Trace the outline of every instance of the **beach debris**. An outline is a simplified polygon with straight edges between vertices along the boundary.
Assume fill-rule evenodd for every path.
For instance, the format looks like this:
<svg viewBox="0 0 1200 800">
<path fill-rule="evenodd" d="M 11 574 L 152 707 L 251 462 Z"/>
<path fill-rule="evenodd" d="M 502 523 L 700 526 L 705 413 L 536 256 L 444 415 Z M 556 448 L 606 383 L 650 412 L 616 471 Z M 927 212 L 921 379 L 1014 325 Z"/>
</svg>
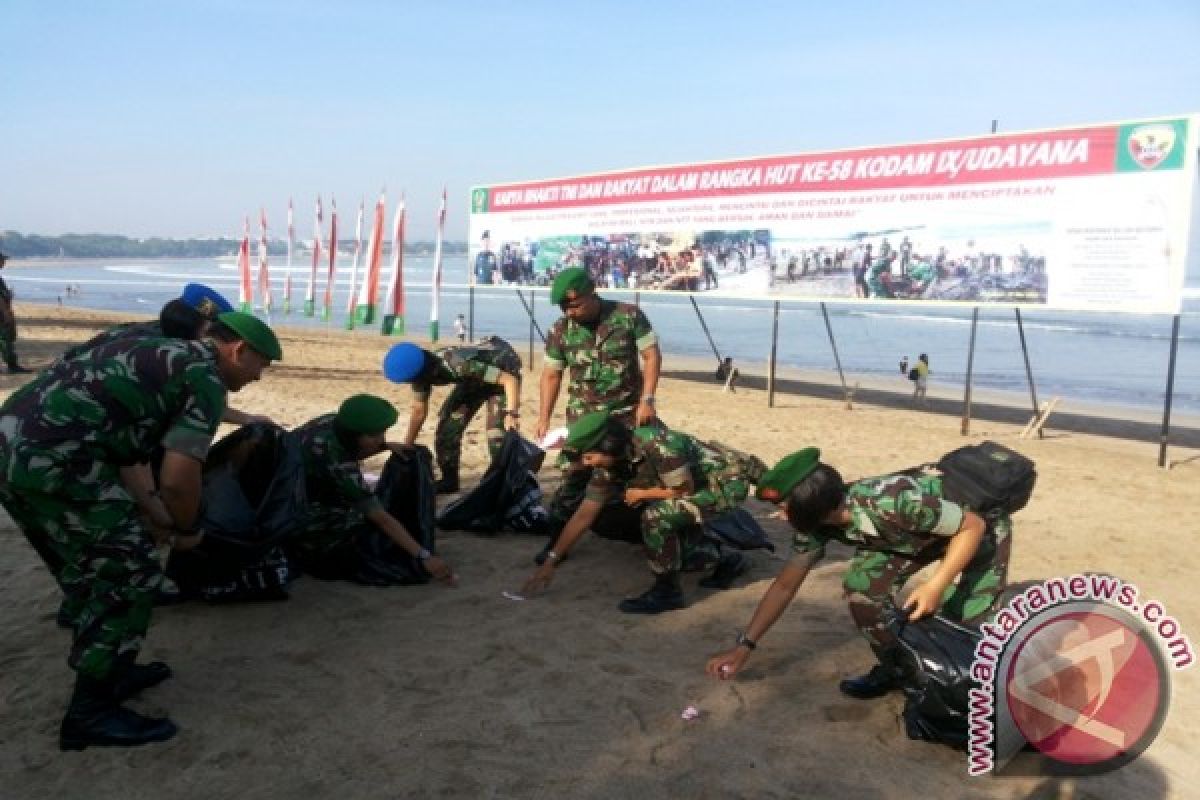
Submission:
<svg viewBox="0 0 1200 800">
<path fill-rule="evenodd" d="M 514 601 L 524 601 L 526 598 L 521 594 L 504 590 L 502 592 L 502 596 L 507 599 Z"/>
<path fill-rule="evenodd" d="M 681 719 L 685 721 L 692 721 L 698 719 L 701 715 L 700 709 L 693 705 L 689 705 L 681 712 Z"/>
<path fill-rule="evenodd" d="M 564 426 L 548 431 L 544 438 L 540 441 L 539 446 L 544 450 L 555 449 L 560 447 L 565 443 L 568 433 L 568 429 Z"/>
</svg>

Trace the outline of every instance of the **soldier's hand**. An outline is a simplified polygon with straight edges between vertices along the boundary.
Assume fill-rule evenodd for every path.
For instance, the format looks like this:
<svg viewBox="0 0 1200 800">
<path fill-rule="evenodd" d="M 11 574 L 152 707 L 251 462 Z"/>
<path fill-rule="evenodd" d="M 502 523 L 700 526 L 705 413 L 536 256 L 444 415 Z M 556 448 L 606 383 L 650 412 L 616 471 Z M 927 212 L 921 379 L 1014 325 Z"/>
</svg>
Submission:
<svg viewBox="0 0 1200 800">
<path fill-rule="evenodd" d="M 912 592 L 905 602 L 904 607 L 908 612 L 908 620 L 916 620 L 933 613 L 940 607 L 943 591 L 942 587 L 931 581 L 924 584 Z"/>
<path fill-rule="evenodd" d="M 437 580 L 451 587 L 456 587 L 458 584 L 458 580 L 451 567 L 446 561 L 439 556 L 435 555 L 431 555 L 430 557 L 421 562 L 425 569 Z"/>
<path fill-rule="evenodd" d="M 172 537 L 171 542 L 172 549 L 183 551 L 190 550 L 200 544 L 204 537 L 204 531 L 200 530 L 190 534 L 177 534 Z"/>
<path fill-rule="evenodd" d="M 555 568 L 553 561 L 548 559 L 546 563 L 539 567 L 534 573 L 523 585 L 520 593 L 524 596 L 529 597 L 547 589 L 553 580 Z"/>
<path fill-rule="evenodd" d="M 728 680 L 734 678 L 749 657 L 750 651 L 743 647 L 736 647 L 726 652 L 712 657 L 708 661 L 706 667 L 706 673 L 712 677 L 722 680 Z"/>
<path fill-rule="evenodd" d="M 549 429 L 549 420 L 539 419 L 537 424 L 535 433 L 536 435 L 536 439 L 539 443 L 544 440 Z"/>
<path fill-rule="evenodd" d="M 642 426 L 647 425 L 655 420 L 656 414 L 654 406 L 643 401 L 638 404 L 635 414 L 635 421 L 637 426 Z"/>
<path fill-rule="evenodd" d="M 626 488 L 623 499 L 625 504 L 632 506 L 636 505 L 644 499 L 642 490 L 634 488 Z"/>
</svg>

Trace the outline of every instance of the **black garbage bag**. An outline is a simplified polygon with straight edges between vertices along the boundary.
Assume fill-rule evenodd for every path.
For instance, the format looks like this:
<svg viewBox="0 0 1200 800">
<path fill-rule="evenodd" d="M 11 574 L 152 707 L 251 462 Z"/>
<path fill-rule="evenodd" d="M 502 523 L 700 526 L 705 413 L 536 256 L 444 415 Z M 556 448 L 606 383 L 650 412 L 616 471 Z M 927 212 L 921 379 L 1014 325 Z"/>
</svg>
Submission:
<svg viewBox="0 0 1200 800">
<path fill-rule="evenodd" d="M 890 609 L 885 620 L 890 630 L 898 636 L 899 644 L 891 654 L 905 697 L 905 706 L 902 714 L 907 735 L 913 739 L 942 743 L 964 750 L 968 745 L 969 693 L 976 684 L 970 674 L 976 647 L 981 638 L 979 630 L 936 614 L 910 623 L 902 610 Z"/>
<path fill-rule="evenodd" d="M 506 433 L 499 453 L 486 470 L 478 485 L 467 494 L 448 504 L 437 518 L 437 526 L 446 530 L 464 530 L 477 533 L 493 534 L 506 530 L 520 532 L 545 533 L 547 518 L 541 490 L 536 477 L 545 455 L 542 449 L 516 432 L 511 430 Z"/>
<path fill-rule="evenodd" d="M 425 549 L 436 553 L 435 536 L 436 495 L 433 474 L 433 457 L 428 448 L 419 445 L 412 454 L 389 456 L 375 490 L 386 511 L 403 524 L 413 538 Z M 432 578 L 420 562 L 402 549 L 391 538 L 368 523 L 353 539 L 354 562 L 349 577 L 356 582 L 378 586 L 424 584 Z"/>
<path fill-rule="evenodd" d="M 297 528 L 305 502 L 303 464 L 299 448 L 281 427 L 267 424 L 246 425 L 218 441 L 211 449 L 205 466 L 197 527 L 206 532 L 201 544 L 189 551 L 173 551 L 167 563 L 166 574 L 179 585 L 182 594 L 215 602 L 284 599 L 294 575 L 281 543 Z"/>
</svg>

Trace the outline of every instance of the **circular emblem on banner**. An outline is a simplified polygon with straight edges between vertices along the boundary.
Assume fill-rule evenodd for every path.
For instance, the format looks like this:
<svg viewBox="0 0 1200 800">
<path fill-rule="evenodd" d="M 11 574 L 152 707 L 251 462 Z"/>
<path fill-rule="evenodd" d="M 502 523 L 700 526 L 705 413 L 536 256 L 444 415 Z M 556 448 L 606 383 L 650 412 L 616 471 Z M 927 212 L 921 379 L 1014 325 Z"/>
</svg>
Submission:
<svg viewBox="0 0 1200 800">
<path fill-rule="evenodd" d="M 1020 644 L 1009 665 L 1004 687 L 1011 718 L 1025 739 L 1046 756 L 1089 772 L 1105 772 L 1132 761 L 1153 742 L 1163 723 L 1169 702 L 1170 688 L 1168 668 L 1161 650 L 1136 618 L 1113 605 L 1090 603 L 1070 603 L 1047 614 Z"/>
</svg>

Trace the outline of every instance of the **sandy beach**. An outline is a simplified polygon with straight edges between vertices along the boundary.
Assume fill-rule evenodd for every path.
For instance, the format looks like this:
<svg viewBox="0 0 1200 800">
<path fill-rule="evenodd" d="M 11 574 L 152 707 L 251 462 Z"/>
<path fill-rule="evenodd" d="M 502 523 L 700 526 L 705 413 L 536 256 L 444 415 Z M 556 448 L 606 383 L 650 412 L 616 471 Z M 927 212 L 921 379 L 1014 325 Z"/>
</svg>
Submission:
<svg viewBox="0 0 1200 800">
<path fill-rule="evenodd" d="M 725 593 L 701 589 L 687 576 L 688 609 L 647 619 L 620 614 L 617 600 L 648 585 L 649 574 L 636 548 L 593 536 L 585 539 L 544 596 L 516 603 L 501 596 L 528 577 L 540 539 L 440 532 L 439 548 L 461 576 L 461 585 L 379 589 L 301 579 L 286 603 L 229 607 L 189 604 L 156 610 L 144 657 L 169 661 L 176 677 L 130 704 L 140 710 L 169 713 L 182 730 L 170 743 L 126 750 L 57 751 L 57 728 L 72 680 L 64 661 L 69 637 L 53 625 L 59 597 L 55 583 L 5 513 L 0 517 L 0 713 L 0 798 L 217 798 L 582 797 L 590 798 L 999 797 L 1149 798 L 1194 796 L 1200 779 L 1194 744 L 1200 732 L 1200 670 L 1174 672 L 1172 704 L 1160 737 L 1138 761 L 1114 773 L 1092 778 L 968 778 L 962 752 L 906 739 L 899 717 L 902 695 L 864 702 L 841 696 L 836 682 L 871 665 L 870 652 L 851 627 L 839 584 L 848 550 L 833 548 L 735 683 L 716 683 L 702 673 L 707 656 L 730 646 L 786 557 L 791 531 L 760 502 L 747 505 L 771 535 L 779 555 L 755 550 L 750 572 Z M 1157 468 L 1158 420 L 1071 407 L 1052 417 L 1044 439 L 1018 439 L 1030 410 L 979 396 L 968 437 L 959 432 L 959 399 L 931 388 L 932 410 L 909 408 L 907 383 L 861 386 L 849 411 L 826 376 L 787 373 L 768 409 L 763 379 L 746 374 L 735 394 L 722 393 L 705 362 L 676 360 L 667 352 L 658 398 L 661 417 L 670 426 L 754 452 L 768 462 L 810 444 L 850 478 L 925 462 L 965 443 L 993 438 L 1035 459 L 1041 476 L 1032 503 L 1016 516 L 1011 581 L 1095 571 L 1112 572 L 1163 604 L 1194 643 L 1200 643 L 1200 605 L 1190 583 L 1200 571 L 1193 509 L 1200 505 L 1200 424 L 1182 418 L 1172 436 L 1171 470 Z M 289 427 L 334 409 L 346 395 L 366 391 L 389 397 L 407 417 L 408 390 L 384 382 L 378 367 L 390 339 L 279 326 L 285 359 L 231 402 Z M 19 351 L 28 366 L 45 367 L 57 353 L 124 316 L 18 304 Z M 464 448 L 465 482 L 482 473 L 485 453 L 481 420 L 474 421 Z M 536 419 L 539 358 L 525 370 L 523 423 L 529 433 Z M 0 375 L 1 398 L 27 377 Z M 702 712 L 694 722 L 679 718 L 689 704 Z M 554 470 L 542 470 L 543 489 L 553 490 Z M 421 438 L 432 446 L 432 419 Z"/>
</svg>

